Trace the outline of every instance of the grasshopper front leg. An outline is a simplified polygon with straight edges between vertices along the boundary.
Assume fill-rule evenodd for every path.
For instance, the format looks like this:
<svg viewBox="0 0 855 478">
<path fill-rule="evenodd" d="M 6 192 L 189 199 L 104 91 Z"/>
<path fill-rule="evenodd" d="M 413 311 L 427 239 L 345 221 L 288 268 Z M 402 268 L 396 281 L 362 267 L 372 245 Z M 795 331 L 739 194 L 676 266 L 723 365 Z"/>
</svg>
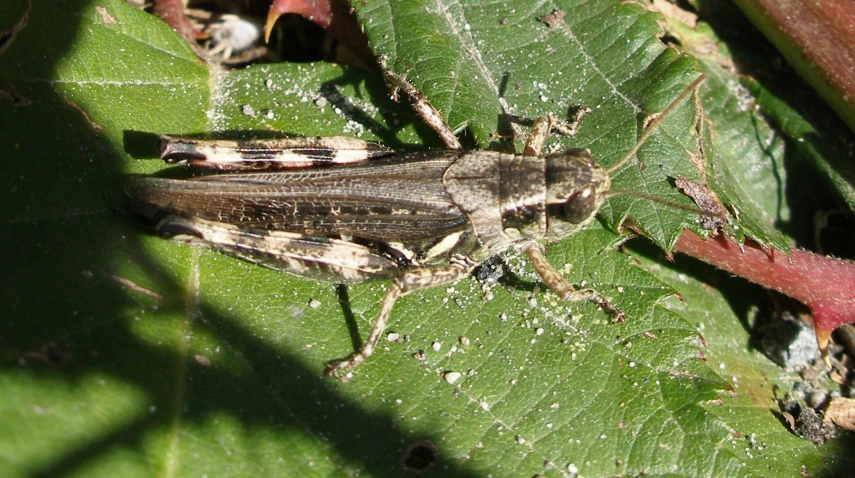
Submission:
<svg viewBox="0 0 855 478">
<path fill-rule="evenodd" d="M 576 290 L 549 262 L 544 256 L 540 245 L 533 243 L 523 250 L 535 270 L 547 286 L 561 298 L 568 301 L 578 301 L 587 300 L 596 304 L 613 316 L 615 322 L 623 322 L 624 312 L 613 306 L 601 295 L 595 289 L 586 289 Z"/>
<path fill-rule="evenodd" d="M 547 286 L 561 298 L 568 301 L 578 301 L 587 300 L 593 302 L 615 317 L 614 321 L 623 322 L 624 312 L 613 306 L 601 295 L 593 289 L 576 290 L 549 262 L 543 254 L 543 246 L 533 241 L 521 247 L 535 270 Z M 524 155 L 540 156 L 546 140 L 553 130 L 566 135 L 575 135 L 583 115 L 591 110 L 585 106 L 579 110 L 572 124 L 568 124 L 553 116 L 546 116 L 537 118 L 524 147 Z"/>
<path fill-rule="evenodd" d="M 415 291 L 436 287 L 459 280 L 470 273 L 464 266 L 452 265 L 451 266 L 431 268 L 420 268 L 409 270 L 393 280 L 381 303 L 380 311 L 368 336 L 360 350 L 342 359 L 328 363 L 326 374 L 341 379 L 339 372 L 349 370 L 359 365 L 372 355 L 385 329 L 395 303 L 399 298 Z"/>
</svg>

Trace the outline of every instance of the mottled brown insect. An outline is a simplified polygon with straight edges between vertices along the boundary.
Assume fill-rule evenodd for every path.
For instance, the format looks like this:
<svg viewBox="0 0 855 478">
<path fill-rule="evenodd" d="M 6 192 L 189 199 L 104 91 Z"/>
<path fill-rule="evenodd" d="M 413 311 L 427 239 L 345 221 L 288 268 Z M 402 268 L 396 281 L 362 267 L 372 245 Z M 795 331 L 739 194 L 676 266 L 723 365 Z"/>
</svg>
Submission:
<svg viewBox="0 0 855 478">
<path fill-rule="evenodd" d="M 404 79 L 387 70 L 385 79 L 408 96 L 418 114 L 440 135 L 448 150 L 397 154 L 379 145 L 349 138 L 290 138 L 273 142 L 262 140 L 243 142 L 204 141 L 164 136 L 162 142 L 163 159 L 234 171 L 188 179 L 138 178 L 126 188 L 138 210 L 157 221 L 156 231 L 179 242 L 209 247 L 257 264 L 304 277 L 340 283 L 385 279 L 392 281 L 367 340 L 359 351 L 329 364 L 328 373 L 335 376 L 362 363 L 373 353 L 398 298 L 411 292 L 450 283 L 466 276 L 479 264 L 511 247 L 523 251 L 545 283 L 559 296 L 569 301 L 592 300 L 617 317 L 623 315 L 592 289 L 577 290 L 552 267 L 543 255 L 543 243 L 558 241 L 582 229 L 594 219 L 610 189 L 610 173 L 626 163 L 664 117 L 702 81 L 700 77 L 645 129 L 635 146 L 608 171 L 596 165 L 587 149 L 571 149 L 557 154 L 541 155 L 542 146 L 551 131 L 570 132 L 569 126 L 553 117 L 537 118 L 522 154 L 481 151 L 463 151 L 457 137 L 425 97 Z"/>
</svg>

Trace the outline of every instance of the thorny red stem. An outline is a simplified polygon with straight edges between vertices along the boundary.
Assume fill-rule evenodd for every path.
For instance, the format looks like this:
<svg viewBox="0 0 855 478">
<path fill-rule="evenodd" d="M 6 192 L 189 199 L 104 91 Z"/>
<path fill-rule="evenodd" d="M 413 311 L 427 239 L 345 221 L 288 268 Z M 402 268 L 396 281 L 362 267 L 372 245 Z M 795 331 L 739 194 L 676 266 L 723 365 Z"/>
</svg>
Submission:
<svg viewBox="0 0 855 478">
<path fill-rule="evenodd" d="M 691 231 L 685 230 L 675 245 L 675 250 L 689 255 L 768 288 L 776 290 L 805 304 L 812 310 L 818 343 L 825 358 L 829 336 L 833 330 L 844 323 L 855 322 L 855 263 L 816 254 L 795 248 L 789 255 L 773 249 L 767 253 L 754 244 L 741 245 L 731 239 L 720 236 L 709 240 L 703 240 Z"/>
<path fill-rule="evenodd" d="M 808 82 L 847 123 L 851 129 L 855 130 L 855 70 L 855 44 L 851 41 L 855 36 L 855 3 L 850 0 L 736 0 L 735 2 Z"/>
<path fill-rule="evenodd" d="M 361 63 L 357 65 L 369 70 L 376 67 L 376 59 L 374 54 L 368 46 L 367 40 L 348 2 L 344 0 L 273 0 L 269 10 L 265 28 L 265 41 L 269 40 L 271 31 L 277 19 L 283 14 L 292 13 L 300 15 L 323 28 L 358 58 Z"/>
<path fill-rule="evenodd" d="M 153 4 L 153 13 L 162 20 L 169 25 L 183 38 L 191 45 L 195 45 L 197 32 L 185 12 L 185 6 L 181 0 L 156 0 Z"/>
</svg>

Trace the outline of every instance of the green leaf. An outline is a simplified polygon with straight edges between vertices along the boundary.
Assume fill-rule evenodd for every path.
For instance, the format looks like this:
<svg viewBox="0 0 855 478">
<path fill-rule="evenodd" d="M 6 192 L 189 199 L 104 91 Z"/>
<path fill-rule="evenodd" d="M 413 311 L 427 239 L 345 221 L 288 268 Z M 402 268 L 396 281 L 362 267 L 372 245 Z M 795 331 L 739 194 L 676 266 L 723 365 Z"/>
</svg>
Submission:
<svg viewBox="0 0 855 478">
<path fill-rule="evenodd" d="M 750 475 L 817 468 L 826 450 L 815 452 L 788 434 L 772 414 L 771 392 L 756 375 L 738 375 L 739 386 L 751 387 L 751 397 L 731 396 L 732 377 L 702 361 L 713 352 L 699 338 L 697 314 L 716 310 L 716 327 L 708 324 L 703 334 L 731 371 L 747 359 L 775 372 L 767 360 L 749 351 L 740 320 L 721 299 L 686 303 L 687 310 L 662 306 L 675 285 L 688 302 L 708 291 L 704 284 L 675 282 L 673 273 L 657 279 L 616 249 L 623 239 L 599 224 L 549 249 L 548 257 L 573 283 L 595 287 L 626 312 L 627 322 L 618 324 L 590 303 L 563 303 L 541 286 L 522 258 L 512 253 L 504 259 L 505 276 L 498 286 L 471 278 L 449 287 L 408 296 L 397 303 L 389 329 L 407 340 L 383 343 L 347 384 L 322 377 L 325 362 L 354 351 L 376 316 L 385 285 L 373 283 L 343 289 L 272 272 L 216 253 L 177 245 L 148 234 L 150 227 L 127 210 L 122 189 L 130 175 L 151 173 L 165 167 L 156 157 L 157 135 L 215 131 L 253 135 L 277 131 L 303 135 L 354 135 L 402 148 L 437 147 L 437 141 L 404 104 L 393 104 L 381 78 L 333 65 L 265 65 L 229 73 L 204 64 L 164 24 L 118 0 L 101 0 L 82 6 L 19 2 L 2 10 L 27 24 L 0 53 L 0 114 L 3 208 L 0 352 L 0 418 L 0 474 L 108 476 L 191 475 L 275 476 L 340 475 L 399 476 L 412 449 L 434 457 L 434 476 L 568 474 Z M 479 145 L 500 129 L 499 91 L 515 115 L 562 114 L 574 103 L 593 108 L 577 137 L 556 139 L 556 147 L 588 146 L 602 164 L 611 164 L 634 143 L 646 116 L 660 111 L 696 77 L 694 61 L 659 44 L 657 17 L 620 2 L 563 3 L 565 22 L 554 29 L 535 19 L 553 9 L 520 0 L 492 7 L 447 5 L 434 12 L 414 2 L 357 6 L 376 52 L 390 54 L 390 66 L 412 79 L 456 127 L 467 123 Z M 616 175 L 615 186 L 689 202 L 672 192 L 667 176 L 693 176 L 695 108 L 687 101 L 638 155 L 647 167 L 628 166 Z M 669 245 L 687 216 L 638 198 L 613 199 L 602 215 L 612 229 L 628 214 L 661 245 Z M 759 462 L 744 452 L 750 434 L 768 437 L 769 459 Z M 453 386 L 444 379 L 449 371 L 463 374 Z M 716 404 L 733 399 L 737 413 Z M 741 400 L 762 397 L 743 410 Z"/>
<path fill-rule="evenodd" d="M 723 176 L 714 181 L 724 202 L 736 205 L 743 219 L 740 224 L 746 236 L 781 250 L 789 248 L 781 233 L 809 247 L 814 245 L 813 213 L 816 208 L 828 209 L 831 201 L 855 211 L 855 170 L 849 157 L 853 135 L 827 105 L 822 104 L 813 92 L 806 90 L 805 84 L 794 79 L 792 69 L 772 69 L 769 64 L 777 64 L 780 60 L 757 32 L 743 43 L 735 41 L 725 33 L 723 39 L 706 23 L 693 29 L 673 19 L 669 19 L 669 31 L 678 38 L 684 49 L 699 59 L 702 69 L 707 75 L 704 106 L 714 132 L 713 148 L 716 160 L 712 162 L 713 174 Z M 733 6 L 717 5 L 707 13 L 711 23 L 719 25 L 740 25 L 739 30 L 748 24 Z M 746 140 L 745 131 L 753 131 L 754 140 Z M 771 225 L 775 226 L 780 232 L 771 230 Z M 835 195 L 829 200 L 828 191 Z"/>
<path fill-rule="evenodd" d="M 674 19 L 669 19 L 669 31 L 678 38 L 686 51 L 696 56 L 706 77 L 703 87 L 702 101 L 712 138 L 707 137 L 708 174 L 710 184 L 724 204 L 740 218 L 739 226 L 730 230 L 740 241 L 748 237 L 767 247 L 785 250 L 790 248 L 789 240 L 772 226 L 777 221 L 792 220 L 792 215 L 780 194 L 781 184 L 788 174 L 782 163 L 784 142 L 763 117 L 750 107 L 749 93 L 738 86 L 739 77 L 722 64 L 723 59 L 730 59 L 730 53 L 718 40 L 711 28 L 706 23 L 692 29 Z M 745 139 L 745 131 L 753 131 L 754 137 L 750 142 Z M 718 50 L 711 46 L 718 45 Z"/>
<path fill-rule="evenodd" d="M 770 476 L 780 469 L 786 475 L 799 468 L 814 476 L 836 476 L 848 473 L 850 459 L 828 460 L 824 457 L 834 456 L 845 457 L 851 447 L 851 439 L 831 441 L 819 447 L 807 440 L 799 438 L 782 425 L 778 414 L 776 401 L 795 383 L 802 384 L 802 377 L 794 371 L 783 370 L 758 351 L 746 349 L 745 344 L 755 339 L 753 330 L 760 322 L 757 299 L 747 292 L 765 293 L 761 287 L 730 279 L 727 273 L 713 270 L 693 259 L 681 255 L 673 264 L 663 267 L 662 254 L 647 245 L 640 244 L 632 250 L 633 256 L 641 261 L 644 268 L 677 290 L 682 300 L 670 299 L 664 304 L 668 309 L 690 321 L 703 333 L 706 345 L 703 350 L 707 363 L 717 368 L 733 387 L 732 392 L 719 395 L 720 400 L 704 403 L 703 409 L 722 424 L 732 427 L 732 434 L 722 448 L 712 447 L 705 450 L 710 455 L 720 454 L 720 463 L 711 474 L 717 476 L 740 474 Z M 741 464 L 738 470 L 726 468 L 735 462 Z"/>
</svg>

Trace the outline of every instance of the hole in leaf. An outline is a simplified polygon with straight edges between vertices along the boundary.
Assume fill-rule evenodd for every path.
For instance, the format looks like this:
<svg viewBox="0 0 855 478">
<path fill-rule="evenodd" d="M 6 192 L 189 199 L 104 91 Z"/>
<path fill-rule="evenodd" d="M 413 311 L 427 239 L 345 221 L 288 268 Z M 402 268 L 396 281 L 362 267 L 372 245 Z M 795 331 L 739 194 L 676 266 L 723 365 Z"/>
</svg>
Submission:
<svg viewBox="0 0 855 478">
<path fill-rule="evenodd" d="M 404 468 L 409 471 L 422 472 L 433 466 L 436 462 L 438 457 L 438 450 L 434 444 L 428 440 L 417 442 L 409 444 L 402 457 L 401 462 Z"/>
</svg>

